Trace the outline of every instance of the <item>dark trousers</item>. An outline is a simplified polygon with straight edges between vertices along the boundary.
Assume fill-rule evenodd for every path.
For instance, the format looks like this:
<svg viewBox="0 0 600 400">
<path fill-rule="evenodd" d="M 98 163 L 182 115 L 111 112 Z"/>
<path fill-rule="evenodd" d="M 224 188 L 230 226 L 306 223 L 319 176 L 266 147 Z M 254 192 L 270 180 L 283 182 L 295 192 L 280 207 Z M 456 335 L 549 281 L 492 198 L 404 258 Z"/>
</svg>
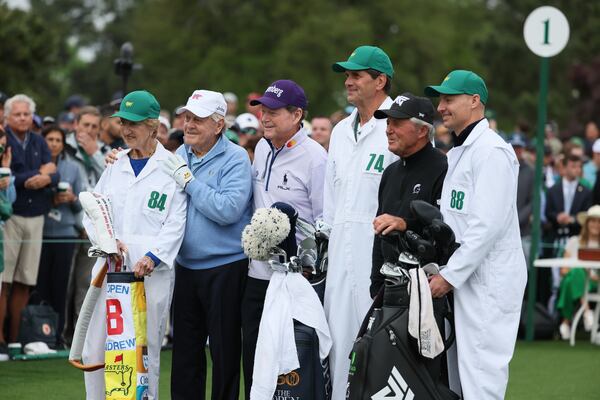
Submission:
<svg viewBox="0 0 600 400">
<path fill-rule="evenodd" d="M 269 280 L 262 280 L 248 277 L 246 283 L 242 304 L 242 325 L 243 347 L 243 367 L 245 386 L 245 396 L 246 400 L 250 400 L 250 391 L 252 383 L 253 366 L 260 321 L 262 316 L 267 289 L 269 284 Z"/>
<path fill-rule="evenodd" d="M 175 265 L 175 282 L 173 298 L 174 313 L 173 318 L 173 342 L 171 384 L 171 399 L 176 400 L 205 399 L 207 366 L 206 365 L 205 347 L 208 336 L 211 358 L 213 363 L 212 376 L 212 400 L 237 400 L 239 395 L 241 346 L 241 301 L 248 269 L 248 259 L 242 260 L 206 270 L 193 270 Z"/>
<path fill-rule="evenodd" d="M 44 243 L 42 246 L 38 276 L 36 289 L 42 298 L 52 306 L 59 316 L 57 331 L 60 341 L 60 336 L 65 322 L 66 306 L 66 295 L 69 276 L 73 263 L 73 256 L 75 248 L 75 243 Z M 64 237 L 60 238 L 54 237 L 44 239 L 72 241 L 77 238 L 70 237 L 68 238 Z"/>
</svg>

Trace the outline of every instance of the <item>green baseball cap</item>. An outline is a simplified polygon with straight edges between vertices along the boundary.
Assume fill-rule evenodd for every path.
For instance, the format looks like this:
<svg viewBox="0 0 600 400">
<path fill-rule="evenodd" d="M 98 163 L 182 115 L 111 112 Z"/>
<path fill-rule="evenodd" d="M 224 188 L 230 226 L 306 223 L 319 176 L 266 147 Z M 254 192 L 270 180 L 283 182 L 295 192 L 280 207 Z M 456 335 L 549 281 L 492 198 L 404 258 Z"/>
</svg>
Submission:
<svg viewBox="0 0 600 400">
<path fill-rule="evenodd" d="M 356 48 L 347 61 L 338 62 L 333 64 L 332 67 L 335 72 L 355 71 L 373 69 L 385 74 L 391 78 L 394 76 L 394 70 L 390 58 L 382 49 L 374 46 L 361 46 Z"/>
<path fill-rule="evenodd" d="M 158 119 L 160 112 L 160 105 L 154 96 L 147 91 L 143 90 L 129 92 L 122 100 L 120 106 L 119 111 L 112 115 L 112 117 L 119 117 L 130 121 L 137 122 L 143 121 L 147 119 Z"/>
<path fill-rule="evenodd" d="M 479 95 L 482 103 L 486 104 L 488 99 L 488 91 L 485 83 L 483 79 L 472 71 L 462 70 L 454 70 L 448 74 L 439 86 L 429 86 L 424 89 L 425 95 L 431 97 L 437 97 L 441 94 L 453 95 L 464 94 L 472 95 L 477 94 Z"/>
</svg>

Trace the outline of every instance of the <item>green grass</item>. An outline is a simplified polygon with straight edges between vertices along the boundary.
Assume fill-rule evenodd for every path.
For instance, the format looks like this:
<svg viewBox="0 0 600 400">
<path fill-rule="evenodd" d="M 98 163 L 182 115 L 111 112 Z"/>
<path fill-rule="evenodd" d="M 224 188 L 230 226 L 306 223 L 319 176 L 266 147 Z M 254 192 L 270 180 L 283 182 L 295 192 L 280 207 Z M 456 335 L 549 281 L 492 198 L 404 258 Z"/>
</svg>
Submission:
<svg viewBox="0 0 600 400">
<path fill-rule="evenodd" d="M 514 358 L 510 365 L 509 382 L 506 399 L 551 400 L 589 400 L 600 399 L 600 347 L 591 344 L 582 337 L 573 348 L 566 342 L 518 342 Z"/>
<path fill-rule="evenodd" d="M 591 400 L 600 398 L 600 347 L 592 345 L 581 339 L 574 348 L 563 342 L 535 342 L 531 343 L 519 342 L 510 369 L 510 379 L 506 399 L 515 400 Z M 5 400 L 38 399 L 42 398 L 46 400 L 84 399 L 83 374 L 71 366 L 64 360 L 45 360 L 43 361 L 11 362 L 0 363 L 0 399 Z M 169 399 L 171 351 L 163 351 L 161 361 L 160 398 L 164 400 Z M 210 377 L 207 384 L 210 388 Z"/>
</svg>

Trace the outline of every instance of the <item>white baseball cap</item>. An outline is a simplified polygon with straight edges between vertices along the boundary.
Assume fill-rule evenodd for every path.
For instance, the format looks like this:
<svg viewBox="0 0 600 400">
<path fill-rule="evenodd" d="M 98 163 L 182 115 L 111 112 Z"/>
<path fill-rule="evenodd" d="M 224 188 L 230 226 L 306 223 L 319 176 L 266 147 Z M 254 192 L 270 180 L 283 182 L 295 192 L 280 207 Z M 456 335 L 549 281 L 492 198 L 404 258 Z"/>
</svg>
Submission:
<svg viewBox="0 0 600 400">
<path fill-rule="evenodd" d="M 227 106 L 224 97 L 221 93 L 207 90 L 195 90 L 189 98 L 185 106 L 181 107 L 177 110 L 177 114 L 180 114 L 185 111 L 188 111 L 201 118 L 205 118 L 215 113 L 225 117 L 227 110 Z"/>
<path fill-rule="evenodd" d="M 596 139 L 593 144 L 592 149 L 593 153 L 600 153 L 600 139 Z"/>
<path fill-rule="evenodd" d="M 171 125 L 168 119 L 162 115 L 161 115 L 157 118 L 159 119 L 159 123 L 163 125 L 169 130 L 171 129 Z"/>
<path fill-rule="evenodd" d="M 241 131 L 250 128 L 257 130 L 259 129 L 259 122 L 257 118 L 253 114 L 249 113 L 245 113 L 238 115 L 235 119 L 235 124 L 237 124 Z"/>
</svg>

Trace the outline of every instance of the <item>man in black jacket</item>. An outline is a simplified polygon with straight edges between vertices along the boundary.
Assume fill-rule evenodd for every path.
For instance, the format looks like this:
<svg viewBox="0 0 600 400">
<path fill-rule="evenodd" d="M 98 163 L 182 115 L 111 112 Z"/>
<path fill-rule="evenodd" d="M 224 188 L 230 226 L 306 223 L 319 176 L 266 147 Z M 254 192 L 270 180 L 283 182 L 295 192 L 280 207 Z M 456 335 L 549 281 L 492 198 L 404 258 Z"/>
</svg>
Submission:
<svg viewBox="0 0 600 400">
<path fill-rule="evenodd" d="M 438 207 L 443 183 L 447 168 L 447 160 L 445 155 L 433 147 L 431 143 L 434 133 L 433 123 L 434 107 L 428 98 L 414 96 L 410 93 L 404 93 L 395 99 L 390 109 L 376 111 L 374 115 L 377 119 L 388 119 L 386 132 L 388 139 L 388 149 L 402 158 L 387 167 L 383 173 L 379 188 L 377 216 L 373 223 L 376 235 L 385 235 L 395 230 L 402 231 L 409 230 L 420 231 L 417 221 L 411 217 L 410 204 L 413 200 L 423 200 Z M 373 250 L 370 294 L 374 299 L 383 284 L 384 278 L 379 269 L 385 261 L 393 262 L 397 255 L 393 248 L 376 236 L 374 241 Z"/>
</svg>

